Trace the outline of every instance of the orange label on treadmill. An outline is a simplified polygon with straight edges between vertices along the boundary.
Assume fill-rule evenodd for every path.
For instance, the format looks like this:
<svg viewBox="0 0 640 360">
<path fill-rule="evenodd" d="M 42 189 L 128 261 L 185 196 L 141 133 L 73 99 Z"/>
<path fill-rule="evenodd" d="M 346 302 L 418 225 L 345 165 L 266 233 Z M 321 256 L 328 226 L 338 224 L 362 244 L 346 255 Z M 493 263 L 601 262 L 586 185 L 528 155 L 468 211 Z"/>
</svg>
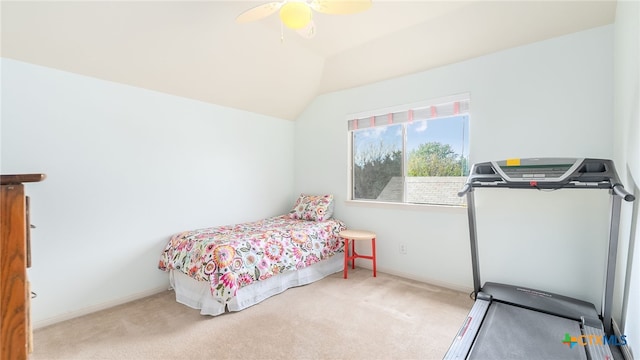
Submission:
<svg viewBox="0 0 640 360">
<path fill-rule="evenodd" d="M 520 166 L 520 159 L 518 158 L 514 159 L 507 159 L 506 161 L 506 165 L 509 166 Z"/>
</svg>

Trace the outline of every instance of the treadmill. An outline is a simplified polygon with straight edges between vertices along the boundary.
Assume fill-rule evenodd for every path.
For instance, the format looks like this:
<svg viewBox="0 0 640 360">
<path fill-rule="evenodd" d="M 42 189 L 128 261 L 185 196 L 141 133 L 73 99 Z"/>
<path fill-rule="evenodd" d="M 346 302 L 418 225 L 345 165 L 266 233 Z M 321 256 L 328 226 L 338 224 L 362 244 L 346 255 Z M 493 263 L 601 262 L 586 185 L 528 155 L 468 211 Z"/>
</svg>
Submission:
<svg viewBox="0 0 640 360">
<path fill-rule="evenodd" d="M 617 251 L 621 200 L 632 202 L 636 198 L 625 190 L 618 177 L 612 160 L 581 158 L 528 158 L 478 163 L 473 165 L 466 183 L 458 195 L 467 197 L 468 214 L 475 302 L 443 359 L 614 359 L 606 340 L 615 339 L 612 329 L 611 312 Z M 544 291 L 519 286 L 490 282 L 486 282 L 481 288 L 479 268 L 474 197 L 475 188 L 506 188 L 547 190 L 564 189 L 607 189 L 612 196 L 608 250 L 605 273 L 603 299 L 600 314 L 592 303 Z"/>
</svg>

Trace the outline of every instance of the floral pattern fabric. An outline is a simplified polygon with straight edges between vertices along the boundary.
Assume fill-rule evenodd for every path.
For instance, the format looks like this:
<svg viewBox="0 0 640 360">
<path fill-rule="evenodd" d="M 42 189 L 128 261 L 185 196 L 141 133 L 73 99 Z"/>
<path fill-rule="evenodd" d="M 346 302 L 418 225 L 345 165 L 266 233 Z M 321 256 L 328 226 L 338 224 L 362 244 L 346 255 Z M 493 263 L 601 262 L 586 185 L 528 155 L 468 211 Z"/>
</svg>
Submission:
<svg viewBox="0 0 640 360">
<path fill-rule="evenodd" d="M 280 273 L 297 270 L 311 265 L 332 256 L 339 251 L 343 251 L 343 242 L 339 235 L 340 231 L 346 229 L 344 223 L 335 219 L 324 221 L 309 221 L 293 219 L 287 214 L 254 222 L 208 228 L 183 232 L 175 235 L 171 238 L 161 256 L 158 267 L 165 271 L 173 270 L 180 271 L 197 280 L 210 282 L 212 295 L 220 302 L 224 304 L 234 297 L 238 289 L 257 281 L 264 280 Z"/>
<path fill-rule="evenodd" d="M 333 200 L 333 195 L 309 195 L 301 194 L 298 198 L 294 206 L 289 215 L 293 219 L 316 221 L 322 221 L 330 219 L 332 217 L 334 205 Z"/>
</svg>

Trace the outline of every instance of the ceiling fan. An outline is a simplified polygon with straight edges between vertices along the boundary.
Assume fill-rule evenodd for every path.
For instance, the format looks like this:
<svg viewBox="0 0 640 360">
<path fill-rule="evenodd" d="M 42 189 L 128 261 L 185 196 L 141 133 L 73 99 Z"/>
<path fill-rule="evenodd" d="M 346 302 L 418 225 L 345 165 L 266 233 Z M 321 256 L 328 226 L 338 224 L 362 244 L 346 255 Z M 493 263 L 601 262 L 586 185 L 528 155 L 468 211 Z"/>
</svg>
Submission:
<svg viewBox="0 0 640 360">
<path fill-rule="evenodd" d="M 250 9 L 242 13 L 236 18 L 236 22 L 241 23 L 245 23 L 262 19 L 278 11 L 283 25 L 291 29 L 297 30 L 304 35 L 301 31 L 308 29 L 312 32 L 305 35 L 312 35 L 314 32 L 314 25 L 312 19 L 313 15 L 313 11 L 326 14 L 354 14 L 366 10 L 371 7 L 371 0 L 284 0 L 266 3 Z"/>
</svg>

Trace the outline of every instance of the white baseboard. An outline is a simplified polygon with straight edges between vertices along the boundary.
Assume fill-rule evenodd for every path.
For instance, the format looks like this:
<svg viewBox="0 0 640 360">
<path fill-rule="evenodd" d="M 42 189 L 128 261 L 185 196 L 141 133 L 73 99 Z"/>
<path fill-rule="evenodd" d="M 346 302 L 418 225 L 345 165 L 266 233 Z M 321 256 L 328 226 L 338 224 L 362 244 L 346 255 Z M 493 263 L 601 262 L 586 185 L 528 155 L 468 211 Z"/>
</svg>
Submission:
<svg viewBox="0 0 640 360">
<path fill-rule="evenodd" d="M 73 311 L 35 322 L 31 325 L 34 330 L 75 318 L 102 310 L 140 299 L 160 293 L 168 290 L 168 285 L 164 285 L 164 286 L 151 289 L 124 297 Z"/>
<path fill-rule="evenodd" d="M 169 289 L 168 285 L 164 286 L 158 287 L 128 296 L 110 301 L 91 306 L 34 322 L 32 326 L 34 330 L 92 313 L 103 310 L 146 297 L 154 295 Z M 471 287 L 466 287 L 425 277 L 416 276 L 412 274 L 389 270 L 385 268 L 378 267 L 378 271 L 392 275 L 408 279 L 422 282 L 460 292 L 469 293 L 473 290 Z"/>
<path fill-rule="evenodd" d="M 377 270 L 384 273 L 404 278 L 421 282 L 445 288 L 456 291 L 461 292 L 468 294 L 472 292 L 473 288 L 447 282 L 442 281 L 427 277 L 417 276 L 414 274 L 405 273 L 397 271 L 387 269 L 383 267 L 378 266 Z M 366 266 L 362 266 L 366 268 Z M 371 269 L 371 267 L 367 268 Z"/>
</svg>

